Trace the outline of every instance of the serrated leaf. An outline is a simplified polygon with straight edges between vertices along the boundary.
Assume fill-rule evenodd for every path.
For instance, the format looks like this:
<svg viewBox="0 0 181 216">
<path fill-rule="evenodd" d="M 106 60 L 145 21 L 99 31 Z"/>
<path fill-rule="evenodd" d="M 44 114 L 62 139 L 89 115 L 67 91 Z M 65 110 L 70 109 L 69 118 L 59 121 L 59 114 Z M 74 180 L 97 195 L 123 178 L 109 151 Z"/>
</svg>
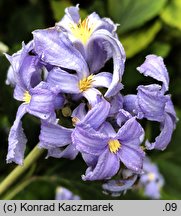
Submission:
<svg viewBox="0 0 181 216">
<path fill-rule="evenodd" d="M 148 21 L 157 15 L 158 15 L 161 10 L 164 6 L 166 2 L 166 0 L 143 0 L 139 1 L 133 0 L 108 0 L 108 8 L 109 14 L 113 19 L 116 22 L 120 24 L 120 27 L 118 31 L 120 33 L 126 32 L 129 30 L 131 30 L 141 26 Z"/>
<path fill-rule="evenodd" d="M 175 27 L 179 29 L 180 31 L 181 29 L 181 1 L 179 0 L 171 0 L 173 1 L 169 1 L 169 3 L 166 7 L 161 14 L 161 17 L 164 22 L 169 25 L 173 27 Z"/>
<path fill-rule="evenodd" d="M 159 31 L 161 28 L 161 23 L 158 21 L 157 21 L 150 27 L 146 27 L 138 31 L 138 30 L 129 34 L 123 35 L 125 36 L 120 37 L 120 39 L 125 49 L 127 58 L 131 58 L 132 57 L 136 54 L 143 50 L 152 42 L 156 35 Z"/>
</svg>

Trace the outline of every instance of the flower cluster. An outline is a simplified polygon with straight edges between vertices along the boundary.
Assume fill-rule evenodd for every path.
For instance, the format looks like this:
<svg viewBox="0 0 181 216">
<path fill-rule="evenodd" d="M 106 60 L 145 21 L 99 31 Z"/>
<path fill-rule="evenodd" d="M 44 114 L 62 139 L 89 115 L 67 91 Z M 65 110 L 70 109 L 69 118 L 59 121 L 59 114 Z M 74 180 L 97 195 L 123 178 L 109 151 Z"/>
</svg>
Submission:
<svg viewBox="0 0 181 216">
<path fill-rule="evenodd" d="M 23 102 L 18 109 L 16 119 L 9 133 L 9 145 L 7 159 L 7 163 L 14 162 L 23 165 L 24 153 L 27 140 L 22 128 L 21 118 L 26 112 L 39 118 L 41 122 L 41 126 L 39 147 L 48 150 L 48 156 L 59 158 L 63 157 L 73 159 L 80 153 L 88 167 L 81 179 L 86 180 L 106 180 L 104 188 L 110 191 L 118 190 L 119 184 L 110 179 L 119 173 L 121 177 L 120 182 L 125 190 L 133 185 L 138 175 L 143 173 L 143 162 L 146 154 L 144 149 L 150 150 L 155 149 L 164 150 L 170 141 L 177 119 L 170 95 L 167 94 L 169 83 L 168 73 L 162 58 L 154 55 L 148 55 L 144 63 L 136 69 L 145 76 L 149 76 L 162 83 L 162 85 L 154 84 L 138 86 L 136 95 L 124 95 L 120 92 L 123 88 L 122 79 L 125 63 L 125 51 L 116 34 L 117 25 L 108 18 L 101 18 L 95 13 L 90 14 L 87 18 L 82 21 L 79 15 L 79 10 L 78 6 L 66 8 L 64 17 L 52 28 L 33 31 L 33 39 L 27 45 L 23 44 L 21 50 L 11 56 L 6 55 L 11 64 L 6 82 L 14 87 L 14 98 Z M 147 140 L 144 147 L 144 129 L 140 123 L 142 119 L 159 122 L 161 131 L 152 144 Z M 104 65 L 109 59 L 113 59 L 113 71 L 104 72 Z M 69 127 L 62 124 L 61 116 L 62 112 L 69 122 Z M 130 172 L 131 176 L 124 178 L 125 169 Z"/>
</svg>

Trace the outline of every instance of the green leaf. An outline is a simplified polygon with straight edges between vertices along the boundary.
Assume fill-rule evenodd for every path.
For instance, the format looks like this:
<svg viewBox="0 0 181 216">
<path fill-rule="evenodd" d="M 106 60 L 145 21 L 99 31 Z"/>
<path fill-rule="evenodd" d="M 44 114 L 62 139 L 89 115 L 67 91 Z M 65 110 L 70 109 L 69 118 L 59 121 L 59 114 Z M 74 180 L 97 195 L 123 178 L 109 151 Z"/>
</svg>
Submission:
<svg viewBox="0 0 181 216">
<path fill-rule="evenodd" d="M 59 1 L 55 0 L 51 0 L 53 1 L 50 1 L 52 10 L 53 10 L 54 17 L 56 21 L 58 21 L 64 16 L 65 12 L 64 13 L 65 8 L 71 6 L 71 2 L 67 0 L 57 0 Z"/>
<path fill-rule="evenodd" d="M 65 8 L 72 6 L 72 5 L 71 1 L 67 0 L 52 0 L 51 2 L 50 0 L 52 10 L 53 10 L 54 18 L 57 22 L 58 21 L 65 15 Z M 87 17 L 87 12 L 84 10 L 80 9 L 79 12 L 80 12 L 80 16 L 82 20 L 86 17 Z"/>
<path fill-rule="evenodd" d="M 161 10 L 165 4 L 166 0 L 143 0 L 139 1 L 133 0 L 108 0 L 108 8 L 109 14 L 113 19 L 115 21 L 120 24 L 120 27 L 118 31 L 120 34 L 129 30 L 134 29 L 141 26 L 149 20 L 158 15 Z"/>
<path fill-rule="evenodd" d="M 181 29 L 181 1 L 179 0 L 171 0 L 173 1 L 169 1 L 169 3 L 166 8 L 165 8 L 161 14 L 161 17 L 164 22 L 169 25 L 173 27 L 175 27 L 179 29 L 180 31 Z"/>
<path fill-rule="evenodd" d="M 156 55 L 164 57 L 164 58 L 167 57 L 167 56 L 169 53 L 171 49 L 171 45 L 167 43 L 161 42 L 155 41 L 157 42 L 154 42 L 151 48 L 151 53 L 156 54 Z"/>
<path fill-rule="evenodd" d="M 153 40 L 161 28 L 161 23 L 158 21 L 157 21 L 150 27 L 146 27 L 138 31 L 138 30 L 132 33 L 124 35 L 125 36 L 120 37 L 120 39 L 125 49 L 127 58 L 131 58 L 132 57 L 136 54 L 140 52 L 140 51 L 145 49 Z"/>
</svg>

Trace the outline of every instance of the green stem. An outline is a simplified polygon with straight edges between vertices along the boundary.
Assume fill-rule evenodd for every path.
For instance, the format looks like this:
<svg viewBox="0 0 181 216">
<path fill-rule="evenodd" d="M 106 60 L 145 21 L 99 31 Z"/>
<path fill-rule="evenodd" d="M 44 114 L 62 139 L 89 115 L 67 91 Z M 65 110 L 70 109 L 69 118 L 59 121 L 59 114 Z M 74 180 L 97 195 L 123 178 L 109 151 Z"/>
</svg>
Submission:
<svg viewBox="0 0 181 216">
<path fill-rule="evenodd" d="M 0 184 L 0 195 L 1 195 L 17 180 L 31 165 L 41 156 L 44 151 L 43 149 L 39 149 L 38 146 L 35 146 L 33 150 L 29 153 L 27 157 L 25 158 L 23 166 L 18 166 L 3 180 Z"/>
</svg>

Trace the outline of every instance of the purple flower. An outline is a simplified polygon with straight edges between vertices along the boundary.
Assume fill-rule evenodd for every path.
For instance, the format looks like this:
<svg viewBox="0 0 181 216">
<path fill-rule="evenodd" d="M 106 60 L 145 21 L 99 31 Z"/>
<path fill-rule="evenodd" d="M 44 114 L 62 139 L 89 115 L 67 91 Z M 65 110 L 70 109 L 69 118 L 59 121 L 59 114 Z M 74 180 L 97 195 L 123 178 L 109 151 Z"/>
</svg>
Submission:
<svg viewBox="0 0 181 216">
<path fill-rule="evenodd" d="M 111 125 L 107 122 L 103 123 L 101 127 L 97 131 L 88 125 L 81 123 L 77 124 L 72 134 L 72 142 L 80 152 L 84 154 L 84 158 L 89 166 L 87 170 L 85 175 L 83 176 L 83 180 L 98 180 L 111 178 L 113 176 L 117 173 L 120 167 L 120 161 L 128 168 L 132 170 L 137 173 L 140 173 L 142 169 L 142 161 L 144 157 L 144 153 L 140 146 L 140 140 L 144 134 L 143 130 L 141 126 L 135 119 L 136 118 L 131 118 L 121 127 L 117 133 L 114 130 Z"/>
<path fill-rule="evenodd" d="M 64 101 L 63 97 L 57 93 L 56 89 L 52 89 L 48 84 L 44 82 L 40 82 L 40 65 L 37 56 L 29 55 L 29 43 L 26 47 L 24 44 L 21 51 L 12 56 L 8 56 L 8 58 L 11 62 L 15 77 L 14 80 L 15 87 L 14 92 L 14 98 L 23 102 L 18 109 L 17 113 L 16 118 L 12 127 L 11 127 L 8 140 L 9 144 L 7 158 L 8 163 L 12 162 L 16 162 L 18 164 L 23 164 L 23 158 L 25 147 L 27 141 L 25 136 L 23 132 L 22 126 L 21 119 L 25 113 L 29 113 L 41 119 L 52 121 L 56 119 L 54 110 L 58 103 L 60 108 Z"/>
<path fill-rule="evenodd" d="M 155 142 L 151 143 L 148 141 L 146 141 L 146 145 L 148 149 L 153 149 L 164 150 L 170 142 L 174 128 L 175 129 L 177 119 L 176 115 L 171 99 L 169 95 L 165 95 L 165 93 L 168 89 L 169 82 L 168 73 L 161 57 L 158 57 L 154 55 L 147 56 L 145 62 L 137 69 L 146 76 L 150 76 L 159 81 L 163 81 L 163 85 L 161 86 L 157 84 L 153 84 L 145 86 L 138 86 L 138 91 L 137 95 L 128 95 L 124 97 L 124 109 L 135 115 L 140 119 L 145 118 L 151 121 L 156 121 L 160 123 L 161 132 L 155 140 Z"/>
<path fill-rule="evenodd" d="M 72 160 L 77 156 L 78 152 L 74 144 L 73 146 L 71 136 L 74 129 L 75 128 L 65 128 L 58 124 L 58 120 L 54 122 L 50 122 L 44 121 L 42 120 L 40 136 L 39 137 L 40 142 L 38 147 L 48 149 L 48 153 L 47 157 L 51 156 L 52 157 L 60 158 L 62 157 L 72 159 Z M 85 104 L 82 103 L 73 111 L 72 116 L 72 121 L 74 126 L 78 125 L 82 123 L 83 123 L 92 127 L 96 129 L 104 122 L 109 112 L 110 105 L 109 104 L 106 100 L 101 97 L 98 97 L 97 101 L 99 102 L 91 109 L 87 112 L 85 108 Z"/>
<path fill-rule="evenodd" d="M 80 197 L 76 195 L 74 195 L 71 191 L 64 187 L 59 187 L 56 189 L 56 193 L 55 200 L 80 200 Z"/>
<path fill-rule="evenodd" d="M 115 31 L 115 25 L 108 19 L 100 19 L 94 12 L 88 19 L 92 26 L 98 25 L 90 35 L 90 38 L 84 47 L 80 39 L 78 44 L 73 43 L 70 39 L 73 24 L 75 28 L 73 32 L 78 31 L 77 35 L 82 35 L 81 29 L 87 29 L 89 24 L 85 21 L 79 28 L 78 18 L 79 16 L 77 7 L 66 8 L 66 16 L 58 23 L 56 27 L 43 30 L 37 30 L 33 32 L 34 38 L 35 51 L 42 60 L 43 61 L 54 66 L 62 67 L 53 69 L 49 78 L 52 82 L 60 87 L 62 92 L 72 93 L 73 90 L 77 93 L 83 92 L 90 88 L 94 85 L 109 88 L 105 94 L 106 98 L 116 94 L 122 87 L 121 82 L 124 69 L 125 55 L 123 47 L 113 32 Z M 92 80 L 93 74 L 99 72 L 99 71 L 110 57 L 113 57 L 114 66 L 113 71 L 113 75 L 104 71 L 99 75 L 95 75 L 95 82 L 91 82 Z M 76 74 L 67 73 L 65 69 L 75 70 Z M 84 88 L 80 88 L 79 82 L 83 83 Z M 61 80 L 66 77 L 65 84 Z M 100 78 L 104 81 L 100 83 Z M 68 85 L 70 89 L 64 87 Z M 87 36 L 86 32 L 83 36 Z M 86 97 L 91 97 L 91 94 Z M 54 75 L 58 75 L 58 78 Z"/>
<path fill-rule="evenodd" d="M 153 199 L 159 199 L 160 197 L 160 191 L 164 184 L 164 180 L 162 176 L 159 171 L 157 166 L 148 159 L 150 158 L 145 158 L 143 165 L 143 172 L 144 172 L 140 177 L 139 182 L 139 186 L 142 188 L 144 188 L 144 194 L 149 197 Z"/>
</svg>

